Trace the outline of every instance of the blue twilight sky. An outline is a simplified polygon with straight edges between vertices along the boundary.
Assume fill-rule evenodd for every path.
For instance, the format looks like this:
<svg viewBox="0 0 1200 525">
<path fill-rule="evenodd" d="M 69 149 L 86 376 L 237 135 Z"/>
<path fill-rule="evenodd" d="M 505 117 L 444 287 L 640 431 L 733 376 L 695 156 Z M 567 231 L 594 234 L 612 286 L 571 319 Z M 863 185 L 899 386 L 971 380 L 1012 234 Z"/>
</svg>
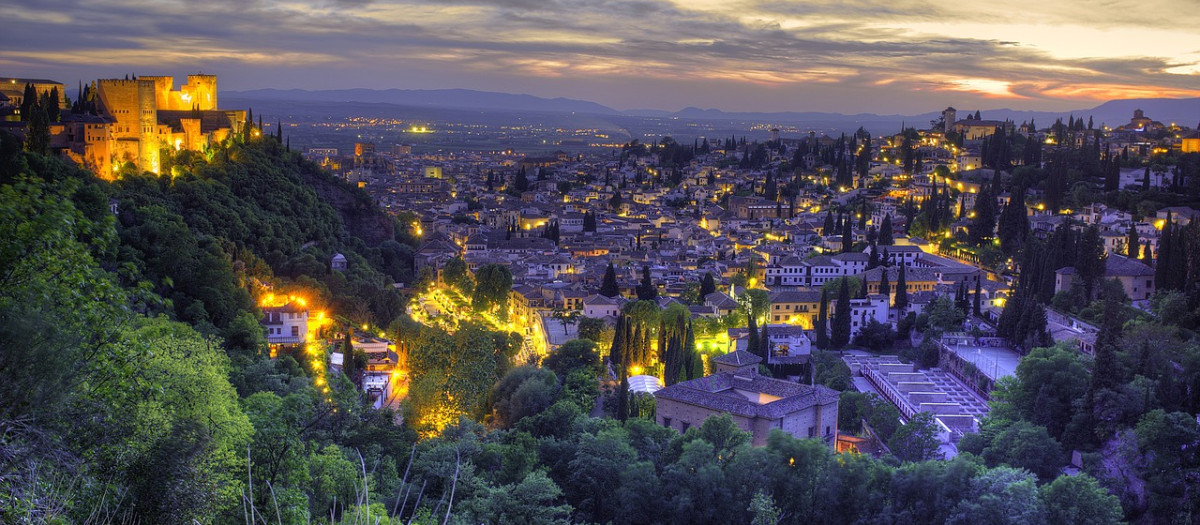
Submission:
<svg viewBox="0 0 1200 525">
<path fill-rule="evenodd" d="M 139 74 L 217 73 L 222 91 L 261 88 L 462 88 L 587 99 L 619 109 L 648 108 L 675 110 L 689 106 L 741 111 L 809 111 L 917 113 L 946 107 L 1060 110 L 1088 107 L 1112 98 L 1200 97 L 1200 11 L 1193 0 L 1007 0 L 949 2 L 930 0 L 673 0 L 322 0 L 0 0 L 0 76 L 46 77 L 66 82 Z"/>
</svg>

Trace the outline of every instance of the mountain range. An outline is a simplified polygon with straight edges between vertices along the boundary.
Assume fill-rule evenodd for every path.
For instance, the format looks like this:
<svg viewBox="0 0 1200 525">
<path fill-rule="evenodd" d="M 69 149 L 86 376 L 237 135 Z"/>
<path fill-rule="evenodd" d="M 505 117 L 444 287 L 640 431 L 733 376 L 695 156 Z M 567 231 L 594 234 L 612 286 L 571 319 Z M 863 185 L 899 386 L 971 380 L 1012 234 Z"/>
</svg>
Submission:
<svg viewBox="0 0 1200 525">
<path fill-rule="evenodd" d="M 782 123 L 810 123 L 815 122 L 848 124 L 861 123 L 876 127 L 907 124 L 922 128 L 940 116 L 941 110 L 909 115 L 893 114 L 883 115 L 867 113 L 847 114 L 832 112 L 737 112 L 689 107 L 676 111 L 648 109 L 618 110 L 590 101 L 565 98 L 546 98 L 529 95 L 459 89 L 414 90 L 404 89 L 341 89 L 335 90 L 260 89 L 224 92 L 223 96 L 240 101 L 256 101 L 316 103 L 360 103 L 389 104 L 407 107 L 462 109 L 514 112 L 570 113 L 610 116 L 654 117 L 714 121 L 719 120 Z M 1200 122 L 1200 98 L 1143 98 L 1112 100 L 1094 107 L 1062 112 L 1030 111 L 1005 108 L 980 110 L 982 118 L 1023 122 L 1034 118 L 1041 127 L 1059 119 L 1091 117 L 1097 125 L 1117 126 L 1127 123 L 1136 109 L 1142 109 L 1147 117 L 1167 123 L 1176 122 L 1187 127 Z M 961 117 L 977 108 L 958 108 Z"/>
</svg>

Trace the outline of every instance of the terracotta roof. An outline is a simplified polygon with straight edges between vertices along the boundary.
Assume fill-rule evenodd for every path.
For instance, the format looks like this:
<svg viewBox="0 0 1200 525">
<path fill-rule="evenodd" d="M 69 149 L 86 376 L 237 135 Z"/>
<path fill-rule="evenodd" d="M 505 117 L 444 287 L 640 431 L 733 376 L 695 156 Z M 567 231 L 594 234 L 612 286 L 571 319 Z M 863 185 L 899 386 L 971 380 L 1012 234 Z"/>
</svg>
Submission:
<svg viewBox="0 0 1200 525">
<path fill-rule="evenodd" d="M 785 416 L 814 406 L 838 402 L 838 392 L 823 386 L 811 386 L 755 375 L 741 376 L 725 372 L 672 385 L 655 393 L 656 398 L 667 399 L 746 417 L 760 417 L 768 419 L 779 419 Z M 767 395 L 779 399 L 761 404 L 751 401 L 738 391 Z"/>
</svg>

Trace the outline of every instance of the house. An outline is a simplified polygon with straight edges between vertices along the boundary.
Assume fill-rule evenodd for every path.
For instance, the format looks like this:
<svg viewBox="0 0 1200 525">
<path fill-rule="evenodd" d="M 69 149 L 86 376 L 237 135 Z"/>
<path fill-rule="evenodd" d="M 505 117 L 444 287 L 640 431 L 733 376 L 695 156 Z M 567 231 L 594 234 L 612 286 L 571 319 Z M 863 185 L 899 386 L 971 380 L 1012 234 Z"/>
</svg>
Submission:
<svg viewBox="0 0 1200 525">
<path fill-rule="evenodd" d="M 656 420 L 660 425 L 682 432 L 693 426 L 699 426 L 709 417 L 728 413 L 739 428 L 752 434 L 751 443 L 755 446 L 764 446 L 771 429 L 778 429 L 800 438 L 820 438 L 832 449 L 835 445 L 837 429 L 838 392 L 821 385 L 812 386 L 759 376 L 756 370 L 762 359 L 746 352 L 738 351 L 713 359 L 717 372 L 712 375 L 675 384 L 655 392 L 656 404 Z"/>
<path fill-rule="evenodd" d="M 768 322 L 795 325 L 808 329 L 812 329 L 814 320 L 818 313 L 821 294 L 819 290 L 804 291 L 788 290 L 782 290 L 769 293 L 769 301 Z"/>
<path fill-rule="evenodd" d="M 1106 269 L 1104 279 L 1116 279 L 1121 282 L 1125 295 L 1135 301 L 1148 299 L 1155 293 L 1154 270 L 1138 260 L 1110 253 L 1105 260 Z M 1055 271 L 1055 293 L 1070 290 L 1074 284 L 1076 272 L 1075 267 L 1066 267 Z"/>
<path fill-rule="evenodd" d="M 626 301 L 623 297 L 610 298 L 602 295 L 596 294 L 583 299 L 583 316 L 591 318 L 616 317 Z"/>
<path fill-rule="evenodd" d="M 273 357 L 279 348 L 286 346 L 294 346 L 303 345 L 307 341 L 309 311 L 297 301 L 290 301 L 280 307 L 262 307 L 264 315 L 262 322 L 267 331 L 267 341 Z"/>
<path fill-rule="evenodd" d="M 715 309 L 716 315 L 721 316 L 727 315 L 736 311 L 740 308 L 740 304 L 734 299 L 727 294 L 718 291 L 709 294 L 704 297 L 704 304 Z"/>
</svg>

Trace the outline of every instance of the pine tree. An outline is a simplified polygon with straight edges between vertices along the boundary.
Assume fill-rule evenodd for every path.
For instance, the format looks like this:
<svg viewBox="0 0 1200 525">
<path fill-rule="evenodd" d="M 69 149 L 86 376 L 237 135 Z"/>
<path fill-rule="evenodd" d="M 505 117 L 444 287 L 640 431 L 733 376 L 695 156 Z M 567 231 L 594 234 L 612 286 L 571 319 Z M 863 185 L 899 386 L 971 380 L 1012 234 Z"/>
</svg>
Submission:
<svg viewBox="0 0 1200 525">
<path fill-rule="evenodd" d="M 610 298 L 615 298 L 621 295 L 613 264 L 610 262 L 606 269 L 599 292 L 599 294 Z"/>
<path fill-rule="evenodd" d="M 829 343 L 828 338 L 828 302 L 827 291 L 822 288 L 821 300 L 819 306 L 817 319 L 815 324 L 816 338 L 815 344 L 819 349 L 823 349 L 827 348 Z"/>
<path fill-rule="evenodd" d="M 842 278 L 836 305 L 834 318 L 832 322 L 831 345 L 834 349 L 841 350 L 850 342 L 851 322 L 852 309 L 850 303 L 850 296 L 847 278 Z"/>
<path fill-rule="evenodd" d="M 906 266 L 900 263 L 896 286 L 896 292 L 894 302 L 894 307 L 902 313 L 904 312 L 908 304 L 906 281 Z"/>
</svg>

